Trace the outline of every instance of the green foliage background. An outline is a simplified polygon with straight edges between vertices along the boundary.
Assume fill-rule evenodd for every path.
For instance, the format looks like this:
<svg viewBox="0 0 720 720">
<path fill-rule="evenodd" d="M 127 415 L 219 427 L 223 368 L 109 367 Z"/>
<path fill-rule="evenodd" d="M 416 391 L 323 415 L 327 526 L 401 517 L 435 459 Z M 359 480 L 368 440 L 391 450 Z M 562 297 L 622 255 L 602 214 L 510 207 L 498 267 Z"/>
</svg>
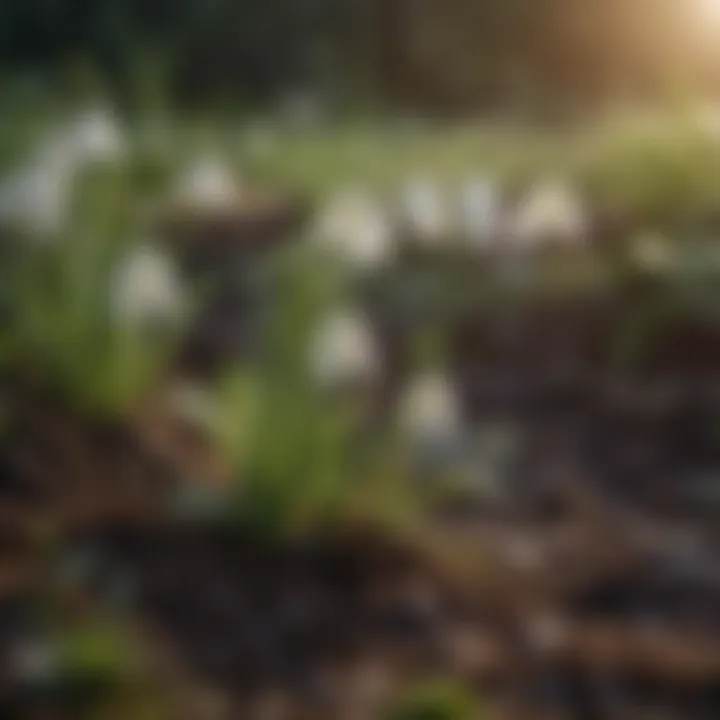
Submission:
<svg viewBox="0 0 720 720">
<path fill-rule="evenodd" d="M 4 0 L 0 5 L 0 63 L 6 70 L 21 67 L 53 74 L 77 56 L 93 59 L 120 88 L 128 83 L 129 70 L 150 51 L 167 66 L 175 96 L 186 103 L 219 98 L 236 104 L 266 102 L 288 87 L 313 85 L 347 96 L 348 90 L 405 105 L 455 110 L 555 107 L 599 101 L 617 102 L 629 96 L 650 98 L 690 92 L 698 87 L 711 92 L 720 86 L 720 65 L 706 0 L 399 0 L 111 0 Z"/>
</svg>

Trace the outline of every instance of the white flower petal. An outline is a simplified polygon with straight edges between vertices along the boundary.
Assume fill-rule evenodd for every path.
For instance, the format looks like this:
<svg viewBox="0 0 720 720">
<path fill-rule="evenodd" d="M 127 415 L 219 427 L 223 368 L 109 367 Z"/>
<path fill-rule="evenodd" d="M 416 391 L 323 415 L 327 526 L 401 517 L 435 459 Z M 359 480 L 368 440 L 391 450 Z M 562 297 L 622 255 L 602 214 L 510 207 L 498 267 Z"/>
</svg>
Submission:
<svg viewBox="0 0 720 720">
<path fill-rule="evenodd" d="M 145 245 L 137 248 L 125 259 L 118 269 L 112 289 L 111 304 L 114 316 L 127 325 L 140 325 L 159 323 L 170 325 L 178 319 L 182 312 L 184 303 L 183 288 L 174 264 L 170 257 L 149 245 Z"/>
<path fill-rule="evenodd" d="M 382 370 L 381 353 L 370 323 L 364 315 L 351 310 L 342 310 L 330 316 L 321 324 L 313 341 L 310 361 L 312 374 L 321 386 L 332 387 L 348 384 L 372 382 L 378 378 Z"/>
<path fill-rule="evenodd" d="M 377 268 L 390 262 L 394 256 L 396 250 L 392 226 L 386 214 L 377 202 L 369 194 L 362 191 L 347 191 L 334 198 L 325 209 L 319 218 L 315 235 L 316 240 L 350 265 L 360 270 L 367 270 Z"/>
<path fill-rule="evenodd" d="M 435 246 L 442 242 L 452 232 L 452 221 L 442 189 L 432 179 L 416 179 L 408 182 L 403 192 L 402 203 L 402 214 L 410 232 L 419 243 L 430 247 Z"/>
<path fill-rule="evenodd" d="M 488 248 L 497 235 L 499 228 L 500 199 L 498 189 L 490 179 L 484 178 L 472 178 L 465 181 L 460 190 L 460 221 L 461 231 L 471 246 L 481 249 Z"/>
<path fill-rule="evenodd" d="M 410 440 L 419 444 L 430 444 L 451 442 L 459 438 L 462 425 L 462 417 L 459 398 L 453 383 L 444 375 L 439 373 L 425 373 L 411 381 L 400 400 L 399 407 L 399 420 L 401 429 L 405 432 Z"/>
<path fill-rule="evenodd" d="M 0 219 L 4 225 L 27 233 L 31 236 L 45 239 L 57 235 L 65 226 L 69 214 L 77 167 L 74 151 L 64 136 L 56 136 L 47 141 L 26 165 L 4 179 L 0 185 Z"/>
<path fill-rule="evenodd" d="M 87 109 L 77 118 L 71 132 L 76 151 L 79 159 L 87 161 L 109 162 L 121 158 L 127 150 L 127 142 L 123 131 L 117 119 L 112 112 L 106 109 Z"/>
<path fill-rule="evenodd" d="M 187 170 L 180 180 L 177 190 L 177 197 L 181 204 L 193 208 L 214 210 L 232 207 L 237 204 L 241 197 L 241 188 L 230 168 L 217 157 L 207 156 L 199 160 Z"/>
<path fill-rule="evenodd" d="M 573 189 L 563 183 L 556 181 L 550 181 L 535 185 L 517 207 L 512 224 L 512 241 L 521 249 L 530 250 L 540 247 L 549 242 L 581 243 L 585 241 L 587 220 L 583 203 Z"/>
</svg>

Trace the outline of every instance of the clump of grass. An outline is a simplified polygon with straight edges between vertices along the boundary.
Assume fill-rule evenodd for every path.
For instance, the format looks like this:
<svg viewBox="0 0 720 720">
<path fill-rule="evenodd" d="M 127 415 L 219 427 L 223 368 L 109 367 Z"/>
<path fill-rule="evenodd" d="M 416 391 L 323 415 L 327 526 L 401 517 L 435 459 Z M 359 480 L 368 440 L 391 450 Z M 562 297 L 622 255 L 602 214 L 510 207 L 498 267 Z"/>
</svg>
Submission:
<svg viewBox="0 0 720 720">
<path fill-rule="evenodd" d="M 57 395 L 77 410 L 110 415 L 125 412 L 150 389 L 167 362 L 178 332 L 141 333 L 114 318 L 111 297 L 114 273 L 132 246 L 127 239 L 133 236 L 137 218 L 133 210 L 135 198 L 128 167 L 96 169 L 78 189 L 71 226 L 59 236 L 40 244 L 7 237 L 2 247 L 6 260 L 2 269 L 4 326 L 0 345 L 1 359 L 11 374 L 18 375 L 33 387 Z"/>
<path fill-rule="evenodd" d="M 391 124 L 347 123 L 341 126 L 326 127 L 316 132 L 279 135 L 258 164 L 257 170 L 286 184 L 319 197 L 324 196 L 349 183 L 365 185 L 383 193 L 397 192 L 408 178 L 429 175 L 437 182 L 451 184 L 482 171 L 500 179 L 512 188 L 525 182 L 549 168 L 555 171 L 567 169 L 574 162 L 578 143 L 575 137 L 527 129 L 453 125 L 439 128 L 425 128 L 415 131 L 396 127 Z"/>
<path fill-rule="evenodd" d="M 308 349 L 315 325 L 334 290 L 322 281 L 323 271 L 307 258 L 296 254 L 279 270 L 264 351 L 260 363 L 230 374 L 217 390 L 218 410 L 214 436 L 236 469 L 237 483 L 232 514 L 239 527 L 259 537 L 268 538 L 340 528 L 355 521 L 395 529 L 414 516 L 415 500 L 409 491 L 407 470 L 391 436 L 368 423 L 367 397 L 361 392 L 329 392 L 318 385 L 309 368 Z"/>
<path fill-rule="evenodd" d="M 647 221 L 671 223 L 682 217 L 691 217 L 713 208 L 719 199 L 716 179 L 720 170 L 720 153 L 718 148 L 709 146 L 701 140 L 689 138 L 657 142 L 639 142 L 631 147 L 613 147 L 593 179 L 598 185 L 598 192 L 616 205 L 623 205 L 634 215 Z"/>
<path fill-rule="evenodd" d="M 438 680 L 416 686 L 397 699 L 386 715 L 387 720 L 474 720 L 479 717 L 477 710 L 477 701 L 463 685 L 452 681 L 444 680 Z"/>
<path fill-rule="evenodd" d="M 711 327 L 717 324 L 717 302 L 715 296 L 714 283 L 703 278 L 690 276 L 677 279 L 646 291 L 644 295 L 628 308 L 618 323 L 614 340 L 615 359 L 622 365 L 634 366 L 651 357 L 655 343 L 662 339 L 664 331 L 671 327 L 679 328 L 684 322 L 697 320 Z"/>
<path fill-rule="evenodd" d="M 61 675 L 69 682 L 92 684 L 120 685 L 135 677 L 139 671 L 138 664 L 137 651 L 121 629 L 99 619 L 96 619 L 74 628 L 64 630 L 57 639 L 61 657 Z"/>
<path fill-rule="evenodd" d="M 520 191 L 535 179 L 547 175 L 571 178 L 588 190 L 592 199 L 619 207 L 642 222 L 672 224 L 715 207 L 720 196 L 716 179 L 720 170 L 720 143 L 715 135 L 690 117 L 673 113 L 641 119 L 621 116 L 596 126 L 561 130 L 538 129 L 530 127 L 499 127 L 458 125 L 409 131 L 387 125 L 347 124 L 298 135 L 278 135 L 255 169 L 260 173 L 321 197 L 350 182 L 370 187 L 390 198 L 409 177 L 430 175 L 438 183 L 453 184 L 480 170 L 497 179 L 508 192 Z"/>
<path fill-rule="evenodd" d="M 147 677 L 148 665 L 141 644 L 128 633 L 125 626 L 104 616 L 95 615 L 48 628 L 43 640 L 35 640 L 15 650 L 11 672 L 14 680 L 12 691 L 38 711 L 51 708 L 58 711 L 105 717 L 105 712 L 114 707 L 134 716 L 150 706 L 158 691 Z"/>
</svg>

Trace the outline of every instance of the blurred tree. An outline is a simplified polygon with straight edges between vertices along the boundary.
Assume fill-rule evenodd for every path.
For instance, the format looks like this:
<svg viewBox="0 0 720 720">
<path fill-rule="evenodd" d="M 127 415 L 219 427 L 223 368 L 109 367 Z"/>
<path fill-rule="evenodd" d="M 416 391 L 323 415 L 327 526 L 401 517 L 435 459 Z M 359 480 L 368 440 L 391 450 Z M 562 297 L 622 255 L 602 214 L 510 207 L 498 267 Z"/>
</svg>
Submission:
<svg viewBox="0 0 720 720">
<path fill-rule="evenodd" d="M 115 84 L 120 83 L 142 48 L 153 48 L 154 57 L 163 56 L 171 74 L 173 94 L 184 101 L 226 100 L 255 103 L 273 100 L 287 88 L 311 86 L 364 93 L 373 88 L 390 101 L 455 112 L 521 105 L 570 105 L 632 97 L 657 97 L 702 83 L 710 90 L 717 77 L 715 54 L 693 2 L 680 0 L 404 0 L 101 0 L 2 0 L 0 7 L 0 62 L 7 71 L 23 67 L 51 72 L 73 56 L 90 57 Z"/>
</svg>

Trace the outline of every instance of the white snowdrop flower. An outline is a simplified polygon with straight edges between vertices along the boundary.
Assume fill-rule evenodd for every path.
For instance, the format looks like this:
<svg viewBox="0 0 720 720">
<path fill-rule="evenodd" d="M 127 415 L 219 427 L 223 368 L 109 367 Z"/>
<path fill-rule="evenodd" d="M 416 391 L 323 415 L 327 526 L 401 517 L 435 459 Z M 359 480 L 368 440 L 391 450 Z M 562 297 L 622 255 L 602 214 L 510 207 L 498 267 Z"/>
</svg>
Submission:
<svg viewBox="0 0 720 720">
<path fill-rule="evenodd" d="M 73 150 L 65 137 L 58 135 L 44 144 L 27 164 L 4 178 L 0 184 L 0 220 L 5 226 L 45 239 L 57 235 L 64 227 L 68 219 L 75 180 L 77 173 L 77 164 Z"/>
<path fill-rule="evenodd" d="M 79 171 L 85 162 L 104 161 L 115 159 L 124 152 L 125 143 L 120 129 L 111 114 L 94 110 L 88 110 L 81 114 L 73 124 L 53 133 L 40 147 L 27 164 L 5 178 L 0 184 L 0 219 L 5 225 L 44 239 L 56 236 L 62 231 L 68 220 L 75 183 Z"/>
<path fill-rule="evenodd" d="M 519 204 L 512 220 L 512 239 L 521 249 L 530 250 L 540 247 L 549 242 L 559 242 L 573 244 L 584 242 L 587 222 L 583 203 L 573 189 L 560 181 L 549 181 L 534 186 Z"/>
<path fill-rule="evenodd" d="M 125 154 L 127 149 L 127 141 L 123 130 L 118 120 L 110 109 L 92 108 L 83 111 L 77 118 L 70 132 L 79 161 L 100 162 L 108 162 L 117 160 Z"/>
<path fill-rule="evenodd" d="M 184 296 L 182 284 L 174 263 L 168 255 L 156 249 L 152 245 L 146 244 L 135 249 L 128 255 L 118 268 L 111 291 L 111 308 L 115 317 L 128 326 L 170 326 L 177 321 L 182 313 L 184 304 Z"/>
<path fill-rule="evenodd" d="M 452 223 L 445 198 L 442 190 L 432 179 L 417 179 L 409 182 L 404 189 L 402 201 L 402 215 L 411 234 L 420 244 L 432 247 L 442 242 L 450 232 Z"/>
<path fill-rule="evenodd" d="M 452 443 L 461 436 L 462 416 L 459 398 L 456 389 L 453 384 L 444 374 L 436 372 L 428 372 L 413 379 L 403 393 L 399 405 L 399 421 L 401 429 L 414 444 L 436 446 Z"/>
<path fill-rule="evenodd" d="M 177 198 L 181 204 L 194 209 L 205 210 L 218 210 L 231 208 L 237 204 L 242 195 L 240 186 L 230 168 L 219 158 L 212 156 L 206 156 L 190 166 L 180 180 L 177 192 Z"/>
<path fill-rule="evenodd" d="M 499 219 L 500 199 L 498 189 L 492 181 L 486 178 L 476 177 L 465 181 L 460 190 L 460 230 L 471 246 L 481 249 L 489 247 L 497 236 Z"/>
<path fill-rule="evenodd" d="M 648 272 L 663 272 L 672 268 L 676 258 L 672 244 L 662 235 L 650 232 L 641 234 L 632 240 L 630 251 L 633 262 L 639 269 Z"/>
<path fill-rule="evenodd" d="M 310 361 L 312 374 L 321 386 L 334 387 L 353 384 L 371 383 L 378 379 L 382 371 L 381 352 L 369 321 L 364 315 L 351 309 L 336 311 L 322 322 L 313 340 Z"/>
<path fill-rule="evenodd" d="M 5 226 L 26 232 L 35 237 L 47 238 L 57 234 L 64 225 L 68 215 L 69 197 L 65 190 L 66 182 L 47 174 L 30 170 L 0 186 L 0 215 Z"/>
<path fill-rule="evenodd" d="M 321 214 L 318 221 L 315 238 L 321 244 L 351 266 L 359 270 L 371 270 L 387 264 L 392 261 L 396 249 L 393 228 L 385 211 L 370 194 L 360 190 L 343 192 L 332 200 Z"/>
</svg>

